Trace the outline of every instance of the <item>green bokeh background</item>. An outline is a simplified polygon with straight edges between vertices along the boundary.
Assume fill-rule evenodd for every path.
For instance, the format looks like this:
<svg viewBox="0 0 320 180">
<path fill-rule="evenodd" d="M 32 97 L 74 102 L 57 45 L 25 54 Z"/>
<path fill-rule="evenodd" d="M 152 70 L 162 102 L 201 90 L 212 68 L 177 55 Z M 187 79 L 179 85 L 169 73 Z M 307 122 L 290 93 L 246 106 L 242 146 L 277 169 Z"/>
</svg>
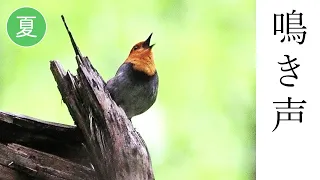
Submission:
<svg viewBox="0 0 320 180">
<path fill-rule="evenodd" d="M 59 60 L 65 68 L 75 72 L 76 64 L 72 48 L 60 17 L 63 14 L 83 54 L 89 56 L 93 64 L 105 79 L 111 78 L 124 60 L 135 43 L 144 40 L 152 31 L 154 35 L 151 42 L 156 44 L 154 48 L 155 61 L 160 78 L 158 99 L 154 106 L 144 114 L 132 119 L 135 126 L 145 139 L 150 151 L 156 180 L 242 180 L 253 179 L 255 166 L 255 0 L 222 0 L 174 1 L 168 0 L 144 1 L 140 0 L 130 1 L 67 1 L 57 0 L 53 1 L 19 0 L 7 1 L 1 0 L 0 17 L 0 110 L 32 116 L 46 120 L 69 124 L 74 124 L 62 100 L 49 67 L 49 60 Z M 30 6 L 41 12 L 47 23 L 47 32 L 41 42 L 33 47 L 23 48 L 13 43 L 9 38 L 6 31 L 6 23 L 11 13 L 22 6 Z"/>
</svg>

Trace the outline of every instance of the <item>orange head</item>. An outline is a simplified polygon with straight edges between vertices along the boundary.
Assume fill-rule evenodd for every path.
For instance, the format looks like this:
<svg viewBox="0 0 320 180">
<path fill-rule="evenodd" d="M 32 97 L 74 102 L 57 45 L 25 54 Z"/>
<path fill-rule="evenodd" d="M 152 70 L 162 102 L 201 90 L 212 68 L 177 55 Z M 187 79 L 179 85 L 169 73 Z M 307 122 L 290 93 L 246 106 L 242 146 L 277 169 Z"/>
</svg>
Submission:
<svg viewBox="0 0 320 180">
<path fill-rule="evenodd" d="M 152 48 L 154 45 L 155 44 L 150 45 L 150 39 L 151 41 L 152 32 L 147 39 L 147 40 L 140 42 L 133 46 L 128 57 L 125 62 L 126 63 L 132 63 L 133 65 L 133 69 L 143 72 L 149 76 L 153 76 L 155 74 L 156 70 L 153 58 Z"/>
</svg>

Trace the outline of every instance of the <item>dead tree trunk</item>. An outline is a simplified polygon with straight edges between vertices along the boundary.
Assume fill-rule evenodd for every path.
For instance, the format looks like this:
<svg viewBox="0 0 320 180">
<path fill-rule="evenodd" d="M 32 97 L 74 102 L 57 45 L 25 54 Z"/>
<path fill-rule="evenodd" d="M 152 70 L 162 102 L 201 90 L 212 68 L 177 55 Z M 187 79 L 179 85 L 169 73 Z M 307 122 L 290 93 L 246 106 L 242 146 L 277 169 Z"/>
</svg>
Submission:
<svg viewBox="0 0 320 180">
<path fill-rule="evenodd" d="M 69 71 L 65 71 L 57 61 L 50 62 L 50 67 L 56 81 L 64 102 L 67 106 L 76 126 L 68 126 L 40 121 L 26 117 L 0 112 L 0 147 L 0 179 L 63 179 L 88 179 L 111 180 L 153 180 L 154 178 L 150 157 L 145 143 L 142 138 L 132 125 L 131 121 L 127 118 L 123 110 L 117 106 L 105 88 L 105 82 L 89 61 L 88 57 L 83 57 L 80 52 L 75 43 L 70 32 L 68 31 L 75 51 L 78 67 L 76 76 L 72 75 Z"/>
</svg>

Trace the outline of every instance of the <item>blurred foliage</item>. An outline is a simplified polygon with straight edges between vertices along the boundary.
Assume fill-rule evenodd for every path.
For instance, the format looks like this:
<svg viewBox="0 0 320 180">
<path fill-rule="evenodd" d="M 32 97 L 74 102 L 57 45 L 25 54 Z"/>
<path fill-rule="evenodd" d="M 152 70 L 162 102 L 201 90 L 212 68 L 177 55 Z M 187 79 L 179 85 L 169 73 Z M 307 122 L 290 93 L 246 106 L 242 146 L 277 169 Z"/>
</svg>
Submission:
<svg viewBox="0 0 320 180">
<path fill-rule="evenodd" d="M 145 114 L 133 118 L 133 124 L 139 130 L 149 146 L 156 178 L 158 180 L 243 180 L 252 179 L 255 165 L 255 0 L 246 0 L 184 1 L 180 0 L 134 1 L 82 1 L 70 0 L 40 1 L 34 0 L 24 1 L 20 0 L 1 2 L 0 10 L 0 110 L 23 114 L 47 120 L 70 124 L 74 123 L 62 101 L 49 67 L 49 60 L 59 60 L 65 68 L 75 72 L 76 64 L 72 48 L 60 17 L 61 13 L 65 16 L 68 24 L 83 54 L 89 56 L 93 64 L 106 80 L 111 78 L 124 60 L 135 43 L 144 40 L 153 31 L 154 54 L 158 72 L 160 76 L 159 96 L 155 105 Z M 42 41 L 34 47 L 24 48 L 16 45 L 9 38 L 6 31 L 6 22 L 11 13 L 22 6 L 30 6 L 41 12 L 47 21 L 47 32 Z"/>
</svg>

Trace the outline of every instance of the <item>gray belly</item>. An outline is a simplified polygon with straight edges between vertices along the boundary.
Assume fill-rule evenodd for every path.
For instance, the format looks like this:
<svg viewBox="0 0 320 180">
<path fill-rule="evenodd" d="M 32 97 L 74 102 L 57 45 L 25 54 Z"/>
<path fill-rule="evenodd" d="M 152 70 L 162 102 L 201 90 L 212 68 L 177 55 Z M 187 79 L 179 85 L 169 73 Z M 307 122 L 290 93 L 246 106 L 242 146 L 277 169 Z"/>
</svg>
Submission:
<svg viewBox="0 0 320 180">
<path fill-rule="evenodd" d="M 158 86 L 158 75 L 156 74 L 152 77 L 143 77 L 137 76 L 133 74 L 128 71 L 120 72 L 113 78 L 108 81 L 106 87 L 114 101 L 124 110 L 129 119 L 146 111 L 153 105 L 155 101 L 157 96 Z"/>
</svg>

